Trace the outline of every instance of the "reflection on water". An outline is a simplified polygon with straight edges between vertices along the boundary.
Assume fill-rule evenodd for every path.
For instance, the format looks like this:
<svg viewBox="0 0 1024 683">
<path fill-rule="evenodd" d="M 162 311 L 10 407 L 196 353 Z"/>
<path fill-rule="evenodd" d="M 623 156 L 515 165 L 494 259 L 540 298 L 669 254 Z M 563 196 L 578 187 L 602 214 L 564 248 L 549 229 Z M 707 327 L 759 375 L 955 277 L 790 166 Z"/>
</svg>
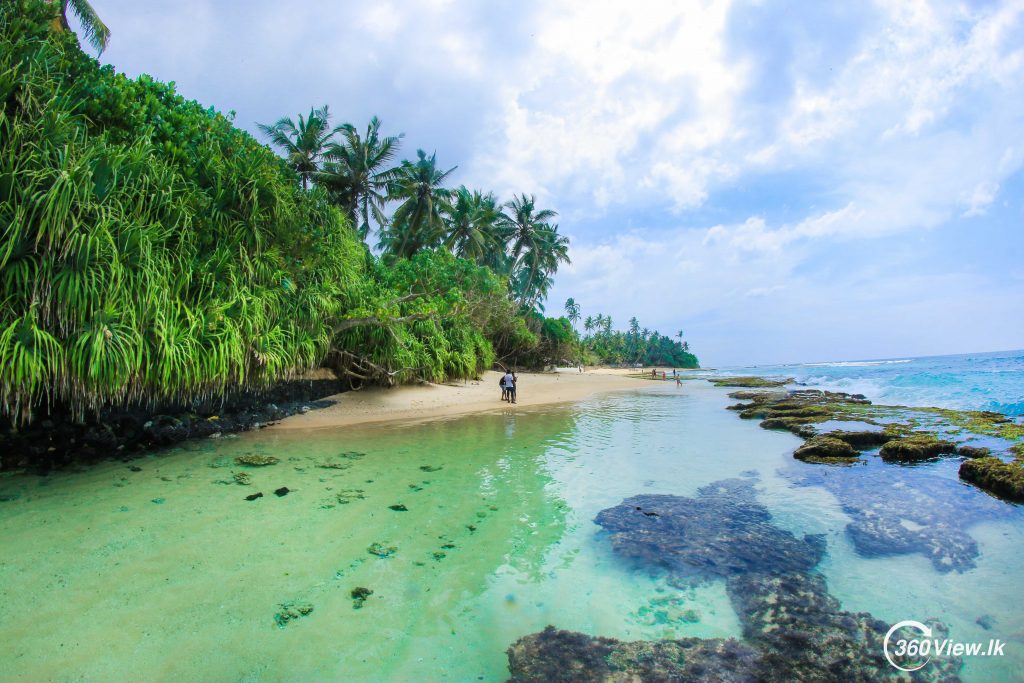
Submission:
<svg viewBox="0 0 1024 683">
<path fill-rule="evenodd" d="M 0 594 L 9 615 L 0 624 L 0 658 L 10 679 L 130 680 L 170 678 L 268 680 L 500 680 L 507 676 L 505 648 L 552 623 L 560 628 L 624 640 L 743 637 L 745 626 L 723 581 L 688 581 L 617 554 L 593 519 L 633 496 L 699 497 L 701 488 L 726 479 L 757 480 L 757 503 L 769 512 L 780 539 L 819 535 L 826 555 L 817 567 L 843 610 L 869 612 L 885 622 L 941 616 L 958 638 L 999 637 L 1009 642 L 1002 661 L 965 661 L 966 680 L 1009 680 L 1024 664 L 1024 621 L 1016 609 L 1018 590 L 1012 572 L 1023 554 L 1021 511 L 960 484 L 937 464 L 907 470 L 883 465 L 833 470 L 796 463 L 789 455 L 800 440 L 734 419 L 723 390 L 690 383 L 598 398 L 573 407 L 476 416 L 412 426 L 251 434 L 197 443 L 128 463 L 113 463 L 72 473 L 0 479 Z M 234 459 L 247 454 L 276 457 L 276 465 L 244 468 Z"/>
</svg>

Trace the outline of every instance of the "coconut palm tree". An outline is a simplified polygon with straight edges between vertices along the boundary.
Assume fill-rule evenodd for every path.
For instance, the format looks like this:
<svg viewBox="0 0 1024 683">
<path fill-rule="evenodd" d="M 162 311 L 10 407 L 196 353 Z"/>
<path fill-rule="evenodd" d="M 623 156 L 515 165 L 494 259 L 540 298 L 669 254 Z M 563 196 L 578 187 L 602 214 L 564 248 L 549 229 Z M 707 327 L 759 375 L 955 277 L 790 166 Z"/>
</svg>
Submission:
<svg viewBox="0 0 1024 683">
<path fill-rule="evenodd" d="M 515 197 L 504 205 L 507 210 L 506 215 L 512 227 L 512 248 L 511 255 L 514 262 L 525 252 L 537 251 L 537 243 L 540 238 L 538 231 L 548 221 L 557 216 L 557 212 L 550 210 L 537 210 L 535 196 L 524 194 Z"/>
<path fill-rule="evenodd" d="M 444 237 L 445 227 L 443 213 L 450 211 L 451 190 L 444 188 L 443 183 L 457 167 L 444 171 L 437 168 L 435 153 L 428 157 L 423 150 L 417 150 L 418 159 L 415 163 L 405 160 L 396 171 L 395 178 L 390 184 L 387 199 L 401 202 L 388 225 L 382 230 L 379 247 L 391 257 L 408 258 L 422 249 L 438 246 Z"/>
<path fill-rule="evenodd" d="M 589 333 L 594 329 L 595 325 L 593 316 L 588 315 L 585 319 L 583 325 L 586 332 Z"/>
<path fill-rule="evenodd" d="M 379 132 L 381 121 L 374 115 L 367 126 L 365 135 L 361 136 L 355 127 L 347 122 L 333 131 L 342 136 L 343 142 L 330 142 L 324 154 L 323 170 L 316 174 L 316 181 L 328 191 L 334 201 L 341 206 L 363 240 L 369 235 L 371 215 L 379 229 L 388 222 L 383 210 L 389 184 L 396 179 L 397 170 L 389 165 L 397 151 L 404 134 L 382 137 Z"/>
<path fill-rule="evenodd" d="M 567 316 L 571 323 L 576 324 L 580 319 L 581 315 L 580 311 L 581 311 L 580 305 L 576 302 L 574 298 L 570 297 L 565 301 L 565 309 Z"/>
<path fill-rule="evenodd" d="M 53 28 L 57 30 L 70 30 L 68 15 L 69 10 L 76 16 L 81 26 L 82 36 L 85 40 L 89 44 L 100 54 L 107 48 L 110 38 L 110 30 L 100 18 L 95 10 L 87 0 L 59 0 L 60 8 L 60 13 L 54 20 Z"/>
<path fill-rule="evenodd" d="M 311 109 L 307 117 L 298 116 L 298 126 L 288 117 L 283 117 L 272 125 L 257 124 L 259 129 L 270 138 L 271 143 L 281 149 L 284 153 L 288 164 L 300 177 L 303 189 L 308 189 L 308 185 L 318 171 L 333 132 L 330 128 L 330 114 L 326 105 L 319 109 Z"/>
<path fill-rule="evenodd" d="M 485 194 L 479 190 L 471 191 L 464 186 L 460 186 L 452 194 L 450 205 L 446 213 L 447 229 L 444 245 L 456 255 L 481 265 L 487 265 L 498 262 L 505 253 L 506 230 L 504 229 L 505 219 L 500 210 L 496 197 L 491 193 Z"/>
</svg>

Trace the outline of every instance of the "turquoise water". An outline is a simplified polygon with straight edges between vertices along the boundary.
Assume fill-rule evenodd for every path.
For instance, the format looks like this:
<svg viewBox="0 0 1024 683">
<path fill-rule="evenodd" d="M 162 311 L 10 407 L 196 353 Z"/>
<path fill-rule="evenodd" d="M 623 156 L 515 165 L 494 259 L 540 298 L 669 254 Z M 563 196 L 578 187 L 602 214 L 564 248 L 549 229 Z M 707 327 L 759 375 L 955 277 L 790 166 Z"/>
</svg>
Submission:
<svg viewBox="0 0 1024 683">
<path fill-rule="evenodd" d="M 717 374 L 765 374 L 789 376 L 809 386 L 850 393 L 861 393 L 876 402 L 895 405 L 924 406 L 996 411 L 1009 415 L 1024 416 L 1024 351 L 999 352 L 913 358 L 909 357 L 878 360 L 862 360 L 745 367 L 720 370 Z"/>
<path fill-rule="evenodd" d="M 965 661 L 965 681 L 1017 680 L 1024 667 L 1024 616 L 1020 610 L 1019 568 L 1024 560 L 1024 516 L 1020 507 L 1005 504 L 957 481 L 955 458 L 913 467 L 888 466 L 871 456 L 862 468 L 824 468 L 795 461 L 790 455 L 800 441 L 788 433 L 768 432 L 726 410 L 728 391 L 689 381 L 682 388 L 658 383 L 557 408 L 505 411 L 413 425 L 254 433 L 193 443 L 130 462 L 115 462 L 45 477 L 10 475 L 0 478 L 0 597 L 6 609 L 0 624 L 0 680 L 497 681 L 507 677 L 505 648 L 546 625 L 626 640 L 742 636 L 742 628 L 721 579 L 681 586 L 663 571 L 625 560 L 613 551 L 607 535 L 593 521 L 599 512 L 638 494 L 694 495 L 700 487 L 737 476 L 752 481 L 775 526 L 796 534 L 824 534 L 826 554 L 818 569 L 845 610 L 867 611 L 885 622 L 939 617 L 958 640 L 1006 640 L 1006 657 Z M 858 546 L 856 530 L 881 517 L 917 533 L 909 545 Z M 280 462 L 260 469 L 239 467 L 233 458 L 248 454 L 274 456 Z M 355 588 L 373 590 L 359 607 L 352 596 Z M 234 484 L 235 473 L 249 474 L 250 485 Z"/>
</svg>

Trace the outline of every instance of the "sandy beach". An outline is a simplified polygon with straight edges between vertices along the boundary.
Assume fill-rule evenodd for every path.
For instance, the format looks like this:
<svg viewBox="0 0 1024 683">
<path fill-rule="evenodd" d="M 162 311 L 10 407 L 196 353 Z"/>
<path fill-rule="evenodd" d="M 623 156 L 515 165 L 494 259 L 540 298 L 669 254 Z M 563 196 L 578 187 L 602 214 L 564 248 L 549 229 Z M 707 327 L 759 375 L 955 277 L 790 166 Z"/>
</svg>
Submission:
<svg viewBox="0 0 1024 683">
<path fill-rule="evenodd" d="M 270 428 L 282 430 L 311 429 L 408 420 L 425 420 L 471 413 L 522 408 L 580 400 L 599 393 L 642 387 L 647 382 L 626 376 L 632 370 L 622 369 L 596 369 L 581 373 L 565 371 L 553 373 L 519 373 L 517 402 L 514 406 L 500 400 L 499 372 L 489 371 L 481 379 L 449 384 L 427 384 L 387 388 L 371 387 L 332 396 L 324 400 L 334 401 L 332 406 L 287 418 Z"/>
</svg>

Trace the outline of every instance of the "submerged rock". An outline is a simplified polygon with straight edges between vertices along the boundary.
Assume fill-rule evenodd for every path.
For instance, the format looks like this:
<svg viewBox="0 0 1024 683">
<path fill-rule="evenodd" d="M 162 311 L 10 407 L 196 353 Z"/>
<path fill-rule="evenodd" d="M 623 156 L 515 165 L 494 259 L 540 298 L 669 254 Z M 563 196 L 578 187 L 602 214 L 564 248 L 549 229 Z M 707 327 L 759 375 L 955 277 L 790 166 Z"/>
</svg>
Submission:
<svg viewBox="0 0 1024 683">
<path fill-rule="evenodd" d="M 549 626 L 541 632 L 520 638 L 507 651 L 511 676 L 509 680 L 514 683 L 550 683 L 586 681 L 673 681 L 754 682 L 760 655 L 754 648 L 734 640 L 689 638 L 674 640 L 626 642 L 561 630 Z"/>
<path fill-rule="evenodd" d="M 960 478 L 996 495 L 1007 500 L 1018 502 L 1024 502 L 1024 462 L 1018 459 L 1010 462 L 1005 462 L 997 457 L 989 456 L 964 461 L 959 468 L 959 474 Z"/>
<path fill-rule="evenodd" d="M 397 552 L 397 546 L 386 546 L 379 542 L 375 542 L 368 547 L 367 552 L 372 555 L 382 558 L 389 558 Z"/>
<path fill-rule="evenodd" d="M 795 681 L 893 681 L 900 680 L 955 681 L 962 663 L 959 658 L 933 658 L 926 668 L 910 676 L 890 665 L 884 655 L 883 642 L 890 625 L 864 612 L 854 613 L 841 610 L 839 602 L 828 592 L 825 580 L 817 573 L 786 573 L 750 574 L 733 577 L 727 584 L 727 592 L 743 626 L 744 638 L 762 653 L 757 680 L 784 683 Z M 933 637 L 941 639 L 948 635 L 948 629 L 942 623 L 932 620 Z"/>
<path fill-rule="evenodd" d="M 234 483 L 241 485 L 251 485 L 251 477 L 248 473 L 242 472 L 238 472 L 233 475 L 233 479 Z"/>
<path fill-rule="evenodd" d="M 275 457 L 253 454 L 245 454 L 247 455 L 237 456 L 235 459 L 236 464 L 244 466 L 255 467 L 261 467 L 274 465 L 278 463 L 279 459 Z"/>
<path fill-rule="evenodd" d="M 251 494 L 246 496 L 245 499 L 247 501 L 253 501 L 263 497 L 263 493 L 261 492 L 256 492 L 258 493 Z"/>
<path fill-rule="evenodd" d="M 291 490 L 287 487 L 281 487 L 275 490 L 274 489 L 274 494 L 278 497 L 283 497 L 287 495 Z"/>
<path fill-rule="evenodd" d="M 373 595 L 374 591 L 364 587 L 357 587 L 351 590 L 350 595 L 353 600 L 353 609 L 361 609 L 369 596 Z"/>
<path fill-rule="evenodd" d="M 689 575 L 695 569 L 706 575 L 725 578 L 727 592 L 743 628 L 744 641 L 690 638 L 678 640 L 627 642 L 558 630 L 552 627 L 517 640 L 507 651 L 512 681 L 763 681 L 785 683 L 792 681 L 956 681 L 962 660 L 934 658 L 927 668 L 909 674 L 889 665 L 881 645 L 890 626 L 868 614 L 843 611 L 838 600 L 829 593 L 825 579 L 813 570 L 825 554 L 822 536 L 798 537 L 772 524 L 768 510 L 757 502 L 751 479 L 729 479 L 700 488 L 695 498 L 672 496 L 636 496 L 599 513 L 595 521 L 610 532 L 614 550 L 629 559 L 669 570 L 670 578 Z M 948 632 L 942 624 L 932 623 L 933 631 L 943 638 Z"/>
<path fill-rule="evenodd" d="M 820 468 L 799 468 L 785 473 L 799 486 L 820 486 L 833 494 L 850 520 L 845 531 L 859 554 L 868 558 L 907 554 L 920 554 L 928 558 L 938 572 L 963 572 L 973 568 L 979 553 L 978 545 L 967 530 L 980 521 L 1003 518 L 1011 512 L 1004 504 L 977 493 L 953 479 L 933 474 L 918 468 L 891 468 L 875 461 L 874 465 L 840 471 Z"/>
<path fill-rule="evenodd" d="M 398 512 L 404 512 L 408 511 L 407 507 L 403 504 L 395 504 L 389 506 L 389 509 Z"/>
<path fill-rule="evenodd" d="M 727 576 L 752 571 L 808 571 L 819 562 L 824 552 L 824 537 L 808 536 L 802 539 L 772 524 L 768 510 L 756 502 L 753 482 L 747 479 L 728 479 L 703 487 L 695 498 L 666 495 L 642 495 L 629 498 L 618 506 L 601 511 L 594 521 L 611 533 L 612 546 L 621 555 L 679 572 Z"/>
<path fill-rule="evenodd" d="M 308 616 L 315 608 L 309 603 L 303 602 L 287 602 L 279 605 L 280 609 L 274 616 L 275 622 L 279 628 L 283 628 L 289 622 L 302 617 Z"/>
</svg>

